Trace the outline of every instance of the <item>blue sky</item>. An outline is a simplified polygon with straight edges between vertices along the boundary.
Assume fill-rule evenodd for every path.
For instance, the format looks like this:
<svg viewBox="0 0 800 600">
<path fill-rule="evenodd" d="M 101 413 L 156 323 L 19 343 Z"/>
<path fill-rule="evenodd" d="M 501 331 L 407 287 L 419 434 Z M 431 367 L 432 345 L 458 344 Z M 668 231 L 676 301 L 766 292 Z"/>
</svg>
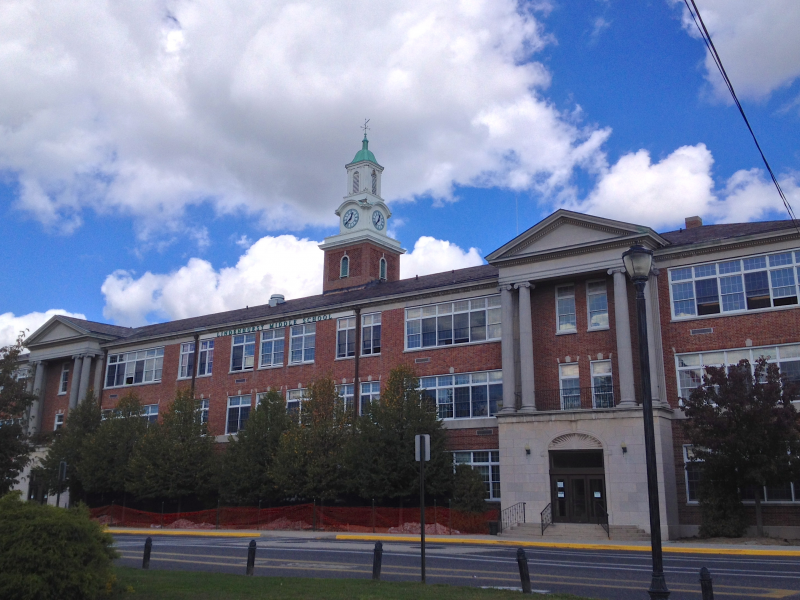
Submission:
<svg viewBox="0 0 800 600">
<path fill-rule="evenodd" d="M 236 3 L 143 2 L 108 14 L 95 14 L 82 32 L 74 29 L 92 3 L 77 3 L 34 19 L 39 0 L 23 0 L 0 10 L 0 54 L 11 67 L 0 78 L 0 87 L 11 92 L 0 100 L 0 228 L 8 255 L 0 275 L 0 330 L 4 344 L 19 327 L 36 328 L 54 308 L 102 321 L 133 325 L 263 302 L 275 291 L 294 297 L 318 291 L 321 253 L 314 244 L 338 230 L 333 212 L 344 194 L 344 167 L 360 146 L 360 122 L 370 117 L 370 147 L 384 167 L 383 191 L 394 213 L 390 228 L 411 254 L 402 267 L 404 276 L 472 264 L 560 206 L 650 225 L 661 231 L 679 227 L 686 216 L 701 214 L 706 223 L 786 218 L 737 110 L 721 92 L 718 74 L 708 71 L 705 48 L 684 21 L 683 4 L 667 0 L 632 2 L 601 0 L 536 2 L 404 2 L 373 15 L 368 2 L 321 2 L 313 7 L 292 2 Z M 699 5 L 769 160 L 799 210 L 800 50 L 794 34 L 800 23 L 800 7 L 790 1 L 700 0 Z"/>
</svg>

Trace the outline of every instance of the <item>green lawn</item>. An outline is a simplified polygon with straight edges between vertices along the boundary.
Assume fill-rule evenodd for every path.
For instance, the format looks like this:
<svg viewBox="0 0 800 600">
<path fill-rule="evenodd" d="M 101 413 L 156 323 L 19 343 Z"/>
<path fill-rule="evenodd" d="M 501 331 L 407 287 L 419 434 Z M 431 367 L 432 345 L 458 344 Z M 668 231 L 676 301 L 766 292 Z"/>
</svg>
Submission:
<svg viewBox="0 0 800 600">
<path fill-rule="evenodd" d="M 519 598 L 519 592 L 440 585 L 424 585 L 417 583 L 374 582 L 362 579 L 322 579 L 300 578 L 255 577 L 214 573 L 173 571 L 147 571 L 119 567 L 117 572 L 120 583 L 131 587 L 134 591 L 123 596 L 127 600 L 234 600 L 255 598 L 269 600 L 302 599 L 325 600 L 497 600 Z M 559 594 L 543 596 L 535 595 L 550 600 L 586 600 L 576 596 Z"/>
</svg>

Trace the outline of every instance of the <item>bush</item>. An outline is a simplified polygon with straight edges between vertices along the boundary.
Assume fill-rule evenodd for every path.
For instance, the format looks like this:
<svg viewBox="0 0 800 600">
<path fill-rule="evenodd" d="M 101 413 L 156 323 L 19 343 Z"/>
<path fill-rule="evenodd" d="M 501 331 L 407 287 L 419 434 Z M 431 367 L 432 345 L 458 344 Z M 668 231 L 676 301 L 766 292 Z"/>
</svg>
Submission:
<svg viewBox="0 0 800 600">
<path fill-rule="evenodd" d="M 82 506 L 74 509 L 63 509 L 22 501 L 15 492 L 0 499 L 0 598 L 7 600 L 93 600 L 111 595 L 115 587 L 115 578 L 112 568 L 112 560 L 118 556 L 112 548 L 112 537 L 102 531 L 101 526 L 89 519 L 89 510 Z"/>
<path fill-rule="evenodd" d="M 475 513 L 483 513 L 486 509 L 485 496 L 486 498 L 486 489 L 483 477 L 479 472 L 468 465 L 461 464 L 456 467 L 455 474 L 455 480 L 453 494 L 453 508 L 460 511 Z"/>
</svg>

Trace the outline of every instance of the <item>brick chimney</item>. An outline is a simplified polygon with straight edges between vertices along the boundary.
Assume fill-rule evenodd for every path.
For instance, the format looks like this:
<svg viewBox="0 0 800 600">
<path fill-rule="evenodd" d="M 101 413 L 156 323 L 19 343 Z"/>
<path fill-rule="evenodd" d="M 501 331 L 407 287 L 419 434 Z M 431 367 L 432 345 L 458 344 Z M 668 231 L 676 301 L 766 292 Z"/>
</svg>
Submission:
<svg viewBox="0 0 800 600">
<path fill-rule="evenodd" d="M 685 228 L 690 229 L 699 227 L 703 226 L 703 222 L 701 217 L 697 216 L 690 217 L 685 217 Z"/>
</svg>

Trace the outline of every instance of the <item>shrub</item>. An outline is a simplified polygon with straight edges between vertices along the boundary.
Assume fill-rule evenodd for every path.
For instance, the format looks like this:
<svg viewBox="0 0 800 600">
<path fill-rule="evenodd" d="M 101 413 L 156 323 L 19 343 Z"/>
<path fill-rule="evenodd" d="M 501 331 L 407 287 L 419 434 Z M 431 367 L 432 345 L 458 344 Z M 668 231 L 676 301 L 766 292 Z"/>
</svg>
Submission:
<svg viewBox="0 0 800 600">
<path fill-rule="evenodd" d="M 110 535 L 103 532 L 100 525 L 90 520 L 88 509 L 82 506 L 72 509 L 63 509 L 22 501 L 15 492 L 0 499 L 0 598 L 11 600 L 92 600 L 110 595 L 116 585 L 111 561 L 118 556 L 111 546 L 113 541 Z"/>
<path fill-rule="evenodd" d="M 453 508 L 461 511 L 475 513 L 483 513 L 486 509 L 486 502 L 485 504 L 486 490 L 485 483 L 483 477 L 479 472 L 468 465 L 461 464 L 456 467 L 455 474 L 455 480 L 453 494 Z"/>
</svg>

